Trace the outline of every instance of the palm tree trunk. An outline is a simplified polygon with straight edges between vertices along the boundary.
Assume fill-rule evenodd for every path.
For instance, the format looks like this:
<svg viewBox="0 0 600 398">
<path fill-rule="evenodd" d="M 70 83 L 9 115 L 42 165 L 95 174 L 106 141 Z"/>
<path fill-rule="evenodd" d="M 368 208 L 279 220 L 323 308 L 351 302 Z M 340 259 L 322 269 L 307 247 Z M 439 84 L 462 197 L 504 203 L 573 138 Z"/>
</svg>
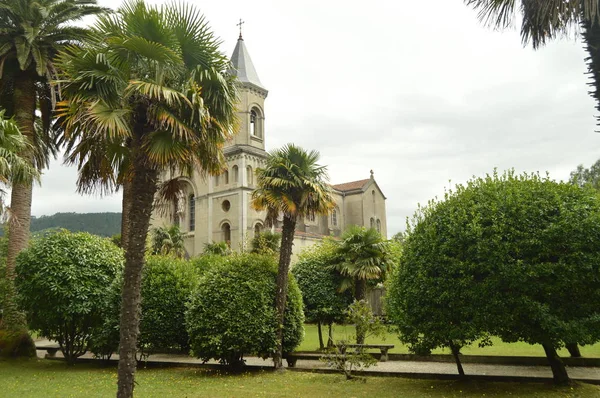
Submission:
<svg viewBox="0 0 600 398">
<path fill-rule="evenodd" d="M 129 204 L 127 249 L 125 253 L 125 263 L 120 322 L 120 336 L 117 398 L 132 398 L 135 380 L 137 343 L 139 331 L 142 269 L 144 265 L 145 247 L 153 204 L 154 196 L 157 191 L 157 183 L 158 175 L 157 171 L 147 167 L 141 145 L 142 132 L 136 131 L 135 141 L 132 145 L 132 158 L 133 176 L 131 180 L 131 203 Z"/>
<path fill-rule="evenodd" d="M 364 279 L 355 279 L 355 298 L 357 301 L 366 300 L 366 291 L 367 285 L 366 287 L 367 281 Z M 356 327 L 356 344 L 364 344 L 366 331 L 358 325 Z"/>
<path fill-rule="evenodd" d="M 588 52 L 588 56 L 585 60 L 588 67 L 588 73 L 591 81 L 587 84 L 592 87 L 589 93 L 594 99 L 596 103 L 596 109 L 600 112 L 600 24 L 597 22 L 592 22 L 588 20 L 583 20 L 582 24 L 582 36 L 585 50 Z M 600 120 L 600 116 L 596 116 L 597 124 Z"/>
<path fill-rule="evenodd" d="M 121 234 L 121 246 L 124 251 L 127 250 L 127 246 L 129 237 L 129 223 L 130 205 L 132 200 L 132 196 L 131 181 L 126 179 L 122 182 L 122 192 L 123 196 L 122 201 L 122 211 Z"/>
<path fill-rule="evenodd" d="M 276 351 L 273 356 L 274 366 L 277 369 L 283 369 L 282 353 L 284 316 L 288 284 L 288 275 L 292 252 L 293 242 L 295 232 L 296 218 L 288 215 L 284 215 L 282 233 L 282 238 L 278 271 L 276 285 L 276 295 L 277 327 L 277 342 Z"/>
<path fill-rule="evenodd" d="M 558 385 L 564 385 L 569 383 L 570 381 L 568 374 L 564 365 L 553 346 L 549 344 L 542 344 L 552 371 L 554 383 Z"/>
<path fill-rule="evenodd" d="M 36 356 L 35 347 L 32 339 L 28 336 L 25 315 L 19 310 L 15 300 L 15 288 L 14 284 L 16 257 L 28 245 L 31 214 L 32 192 L 32 183 L 16 184 L 12 185 L 8 239 L 8 245 L 6 267 L 7 288 L 5 295 L 5 305 L 3 311 L 3 320 L 0 326 L 8 332 L 7 338 L 15 342 L 19 342 L 9 355 L 28 356 Z M 24 74 L 15 80 L 14 95 L 15 120 L 22 134 L 28 139 L 29 143 L 33 142 L 36 99 L 34 81 L 28 74 Z M 32 155 L 30 150 L 26 150 L 27 152 L 19 154 L 24 158 L 32 161 Z"/>
</svg>

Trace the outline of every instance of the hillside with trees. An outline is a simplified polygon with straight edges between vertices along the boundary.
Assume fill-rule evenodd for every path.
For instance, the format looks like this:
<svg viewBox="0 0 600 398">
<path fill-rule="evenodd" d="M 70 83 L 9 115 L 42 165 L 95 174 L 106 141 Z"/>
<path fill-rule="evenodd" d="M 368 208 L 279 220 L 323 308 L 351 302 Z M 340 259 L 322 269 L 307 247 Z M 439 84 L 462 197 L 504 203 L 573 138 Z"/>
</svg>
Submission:
<svg viewBox="0 0 600 398">
<path fill-rule="evenodd" d="M 49 229 L 63 228 L 73 232 L 88 232 L 96 235 L 108 237 L 120 233 L 121 229 L 121 213 L 110 213 L 57 213 L 50 216 L 32 217 L 30 231 L 34 232 Z M 0 231 L 0 235 L 3 235 L 3 231 Z"/>
</svg>

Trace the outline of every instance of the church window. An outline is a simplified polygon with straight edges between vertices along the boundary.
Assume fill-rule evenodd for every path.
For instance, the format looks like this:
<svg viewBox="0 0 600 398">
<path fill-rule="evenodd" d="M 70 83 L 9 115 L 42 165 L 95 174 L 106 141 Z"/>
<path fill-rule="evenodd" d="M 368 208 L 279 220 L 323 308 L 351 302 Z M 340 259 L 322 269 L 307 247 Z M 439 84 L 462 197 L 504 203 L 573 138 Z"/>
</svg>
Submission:
<svg viewBox="0 0 600 398">
<path fill-rule="evenodd" d="M 247 166 L 247 185 L 249 186 L 253 184 L 253 171 L 251 166 Z"/>
<path fill-rule="evenodd" d="M 332 224 L 333 226 L 337 226 L 337 211 L 335 210 L 333 210 L 332 215 Z"/>
<path fill-rule="evenodd" d="M 239 182 L 239 174 L 238 167 L 239 166 L 235 165 L 232 167 L 233 177 L 232 175 L 234 184 Z"/>
<path fill-rule="evenodd" d="M 381 233 L 381 222 L 378 218 L 376 222 L 377 232 L 380 233 Z"/>
<path fill-rule="evenodd" d="M 225 185 L 229 184 L 229 174 L 228 170 L 225 170 L 224 174 L 223 172 L 224 183 Z"/>
<path fill-rule="evenodd" d="M 262 125 L 262 119 L 261 114 L 258 108 L 253 108 L 250 112 L 250 134 L 255 137 L 260 138 L 263 136 L 262 131 L 263 126 Z"/>
<path fill-rule="evenodd" d="M 195 198 L 193 194 L 190 194 L 189 197 L 189 230 L 190 232 L 195 230 Z"/>
<path fill-rule="evenodd" d="M 375 228 L 375 220 L 376 219 L 372 218 L 370 220 L 370 228 Z"/>
<path fill-rule="evenodd" d="M 229 211 L 231 207 L 231 203 L 228 200 L 224 200 L 222 204 L 222 208 L 224 212 L 228 212 Z"/>
<path fill-rule="evenodd" d="M 254 228 L 254 237 L 258 237 L 261 232 L 263 227 L 261 223 L 257 223 Z"/>
<path fill-rule="evenodd" d="M 224 223 L 221 228 L 223 241 L 227 243 L 228 246 L 231 246 L 231 228 L 229 223 Z"/>
</svg>

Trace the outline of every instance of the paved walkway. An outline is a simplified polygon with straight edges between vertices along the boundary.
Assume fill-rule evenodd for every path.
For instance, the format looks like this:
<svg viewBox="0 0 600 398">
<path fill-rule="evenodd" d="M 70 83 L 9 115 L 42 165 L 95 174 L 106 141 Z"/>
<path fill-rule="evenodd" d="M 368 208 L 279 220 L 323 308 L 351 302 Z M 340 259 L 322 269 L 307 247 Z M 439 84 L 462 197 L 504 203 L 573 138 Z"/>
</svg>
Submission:
<svg viewBox="0 0 600 398">
<path fill-rule="evenodd" d="M 386 362 L 378 362 L 376 366 L 369 367 L 368 372 L 424 375 L 457 375 L 457 369 L 455 363 L 405 361 L 390 361 Z M 525 366 L 478 364 L 469 363 L 463 365 L 464 370 L 467 375 L 514 377 L 552 378 L 552 373 L 549 366 Z M 148 357 L 149 362 L 181 364 L 182 365 L 201 364 L 202 360 L 183 355 L 155 354 Z M 573 380 L 592 380 L 600 382 L 600 367 L 567 367 L 569 375 Z M 317 360 L 297 360 L 296 369 L 328 369 L 323 362 Z M 271 359 L 264 360 L 255 357 L 250 357 L 245 359 L 248 366 L 274 366 Z M 36 342 L 37 346 L 54 345 L 51 341 L 44 340 Z M 44 357 L 45 351 L 38 351 L 38 357 Z M 92 358 L 91 354 L 86 354 L 81 358 Z M 209 361 L 208 364 L 217 364 L 217 361 Z M 57 357 L 62 356 L 59 351 Z M 118 358 L 115 354 L 114 359 Z"/>
</svg>

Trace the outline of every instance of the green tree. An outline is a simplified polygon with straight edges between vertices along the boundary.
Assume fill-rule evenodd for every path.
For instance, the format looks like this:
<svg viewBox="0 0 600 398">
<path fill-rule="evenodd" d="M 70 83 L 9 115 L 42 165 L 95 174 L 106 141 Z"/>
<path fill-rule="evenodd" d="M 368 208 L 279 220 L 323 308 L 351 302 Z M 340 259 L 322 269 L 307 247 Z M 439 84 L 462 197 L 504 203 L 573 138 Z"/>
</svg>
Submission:
<svg viewBox="0 0 600 398">
<path fill-rule="evenodd" d="M 268 155 L 265 167 L 257 169 L 257 188 L 252 194 L 252 206 L 257 210 L 267 210 L 266 223 L 271 226 L 276 220 L 279 214 L 283 215 L 282 238 L 277 281 L 276 300 L 277 314 L 280 326 L 277 335 L 277 349 L 274 356 L 275 368 L 282 369 L 282 355 L 283 321 L 286 300 L 289 268 L 297 219 L 318 214 L 327 214 L 332 208 L 334 204 L 332 199 L 325 166 L 318 165 L 319 155 L 317 151 L 308 152 L 303 149 L 292 144 L 288 144 L 282 148 L 274 151 Z"/>
<path fill-rule="evenodd" d="M 339 260 L 331 266 L 344 277 L 340 289 L 343 291 L 354 286 L 354 296 L 357 301 L 366 300 L 367 281 L 383 281 L 393 267 L 394 260 L 391 255 L 390 243 L 384 240 L 380 234 L 373 228 L 368 229 L 364 227 L 352 226 L 342 235 L 337 251 Z M 364 343 L 364 331 L 357 328 L 356 335 L 358 344 Z"/>
<path fill-rule="evenodd" d="M 386 300 L 388 317 L 399 327 L 400 338 L 414 348 L 448 346 L 455 352 L 461 346 L 483 338 L 483 344 L 489 343 L 488 336 L 495 335 L 508 342 L 522 341 L 543 346 L 556 382 L 568 382 L 568 375 L 555 350 L 566 343 L 576 341 L 583 344 L 592 344 L 600 339 L 600 310 L 597 304 L 600 299 L 600 253 L 597 249 L 600 239 L 600 199 L 590 187 L 582 188 L 533 175 L 508 172 L 501 176 L 496 174 L 472 180 L 446 193 L 443 201 L 430 201 L 428 206 L 418 209 L 412 221 L 403 248 L 401 264 L 391 279 Z"/>
<path fill-rule="evenodd" d="M 276 338 L 278 325 L 274 303 L 277 272 L 275 261 L 271 256 L 262 256 L 244 253 L 222 258 L 223 262 L 214 265 L 200 280 L 197 289 L 193 292 L 186 316 L 186 322 L 190 338 L 190 344 L 194 355 L 205 360 L 216 359 L 232 367 L 244 366 L 244 354 L 255 354 L 265 358 L 274 353 L 277 348 Z M 295 280 L 291 277 L 285 313 L 283 341 L 284 353 L 292 352 L 300 343 L 304 334 L 303 327 L 304 319 L 301 294 Z"/>
<path fill-rule="evenodd" d="M 102 324 L 103 320 L 100 314 L 111 282 L 121 271 L 123 263 L 123 252 L 106 239 L 85 233 L 72 233 L 64 229 L 33 240 L 30 246 L 19 254 L 17 261 L 17 275 L 16 282 L 20 305 L 26 312 L 30 328 L 44 337 L 58 342 L 63 355 L 70 364 L 87 351 L 90 337 Z"/>
<path fill-rule="evenodd" d="M 185 250 L 183 236 L 178 225 L 173 225 L 169 227 L 158 227 L 153 229 L 152 234 L 152 250 L 153 254 L 170 255 L 181 258 L 185 256 L 186 252 Z"/>
<path fill-rule="evenodd" d="M 338 290 L 342 282 L 342 277 L 330 267 L 337 261 L 337 246 L 334 241 L 327 239 L 309 248 L 301 253 L 298 260 L 292 268 L 292 273 L 296 279 L 302 293 L 305 315 L 308 322 L 317 322 L 320 350 L 325 348 L 322 329 L 322 325 L 329 325 L 329 332 L 327 346 L 331 346 L 333 342 L 333 322 L 345 322 L 347 308 L 352 302 L 352 295 L 349 289 L 341 293 Z"/>
<path fill-rule="evenodd" d="M 235 111 L 237 95 L 235 79 L 227 74 L 230 62 L 219 50 L 219 41 L 215 38 L 203 16 L 192 6 L 176 3 L 160 6 L 149 6 L 138 0 L 126 3 L 112 15 L 101 17 L 94 28 L 94 39 L 82 47 L 72 47 L 60 58 L 63 86 L 63 100 L 57 106 L 61 124 L 73 144 L 70 149 L 79 156 L 79 165 L 85 165 L 85 155 L 98 153 L 95 143 L 110 154 L 106 159 L 115 159 L 116 166 L 97 170 L 97 181 L 110 180 L 110 173 L 125 175 L 129 184 L 131 202 L 123 205 L 128 209 L 127 226 L 124 230 L 125 266 L 120 328 L 118 397 L 132 397 L 136 364 L 135 358 L 139 323 L 141 282 L 146 239 L 160 171 L 171 168 L 190 176 L 195 171 L 217 175 L 221 171 L 223 160 L 222 147 L 235 129 L 236 122 Z M 92 186 L 93 178 L 87 177 L 82 183 Z"/>
<path fill-rule="evenodd" d="M 594 88 L 589 92 L 596 102 L 596 109 L 600 111 L 600 7 L 597 0 L 498 0 L 464 0 L 466 4 L 479 11 L 479 19 L 495 28 L 505 28 L 512 27 L 516 22 L 520 22 L 521 37 L 524 44 L 531 43 L 535 49 L 545 45 L 547 41 L 553 40 L 560 36 L 567 35 L 574 31 L 580 32 L 585 48 L 589 55 L 585 60 L 588 66 L 588 73 L 592 81 L 589 85 Z"/>
<path fill-rule="evenodd" d="M 87 33 L 86 29 L 73 26 L 73 22 L 102 11 L 96 4 L 95 0 L 0 0 L 0 93 L 0 107 L 6 110 L 8 116 L 12 116 L 29 145 L 23 148 L 18 154 L 33 166 L 39 169 L 48 166 L 49 156 L 55 152 L 50 126 L 52 108 L 55 98 L 54 90 L 49 81 L 56 76 L 55 58 L 57 53 L 68 44 L 84 39 Z M 9 221 L 9 241 L 6 270 L 6 278 L 13 279 L 16 258 L 19 252 L 25 248 L 29 239 L 32 193 L 32 181 L 20 181 L 13 184 L 11 192 L 11 215 Z M 15 335 L 22 333 L 25 327 L 25 319 L 19 316 L 15 306 L 11 304 L 5 311 L 5 316 L 11 317 L 11 322 L 4 322 L 3 327 Z M 36 110 L 41 114 L 39 119 L 36 115 Z"/>
<path fill-rule="evenodd" d="M 591 185 L 596 191 L 600 191 L 600 160 L 598 160 L 589 168 L 585 168 L 582 164 L 578 165 L 576 169 L 570 173 L 570 177 L 569 182 L 578 186 Z"/>
</svg>

